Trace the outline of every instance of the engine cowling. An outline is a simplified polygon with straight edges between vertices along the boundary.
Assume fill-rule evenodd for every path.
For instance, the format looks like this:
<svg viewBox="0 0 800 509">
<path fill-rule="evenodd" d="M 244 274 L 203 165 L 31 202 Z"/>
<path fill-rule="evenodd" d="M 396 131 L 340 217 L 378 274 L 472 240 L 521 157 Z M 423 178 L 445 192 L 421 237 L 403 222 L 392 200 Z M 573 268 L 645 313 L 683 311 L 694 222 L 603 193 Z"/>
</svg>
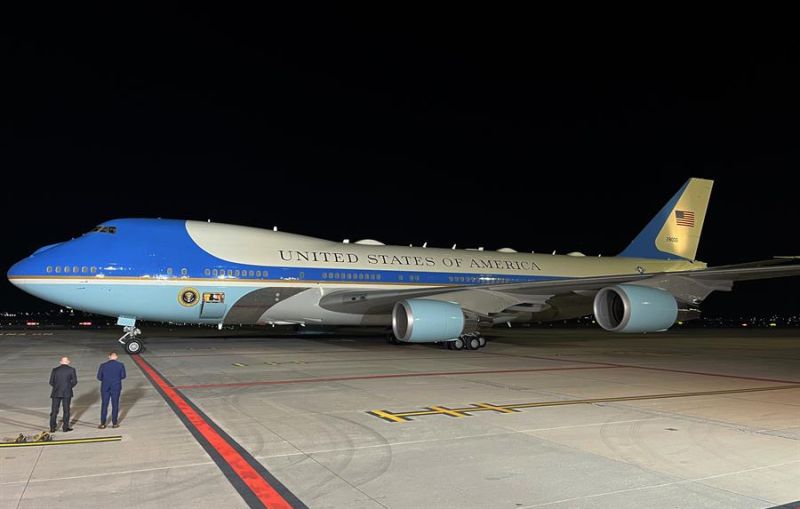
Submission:
<svg viewBox="0 0 800 509">
<path fill-rule="evenodd" d="M 675 299 L 670 293 L 660 289 L 635 285 L 627 285 L 623 284 L 604 288 L 599 291 L 594 299 L 593 307 L 595 319 L 603 329 L 613 332 L 624 332 L 629 333 L 663 331 L 667 329 L 675 323 L 678 313 L 677 303 Z"/>
<path fill-rule="evenodd" d="M 464 314 L 460 306 L 456 303 L 426 299 L 408 299 L 396 303 L 393 309 L 392 318 L 392 326 L 395 337 L 401 341 L 422 343 L 452 340 L 459 337 L 464 330 L 465 324 Z"/>
</svg>

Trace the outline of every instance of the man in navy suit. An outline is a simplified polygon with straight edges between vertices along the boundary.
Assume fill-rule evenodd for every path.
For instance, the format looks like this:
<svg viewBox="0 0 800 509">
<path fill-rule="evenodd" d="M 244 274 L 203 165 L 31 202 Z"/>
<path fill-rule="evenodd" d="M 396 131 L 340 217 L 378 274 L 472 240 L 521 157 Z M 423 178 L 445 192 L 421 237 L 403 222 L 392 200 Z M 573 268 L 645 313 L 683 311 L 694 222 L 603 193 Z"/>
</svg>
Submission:
<svg viewBox="0 0 800 509">
<path fill-rule="evenodd" d="M 51 396 L 50 432 L 56 432 L 57 418 L 59 410 L 59 406 L 63 406 L 63 432 L 73 431 L 70 425 L 70 403 L 73 396 L 73 389 L 77 384 L 77 376 L 76 371 L 73 367 L 69 366 L 71 360 L 67 357 L 62 357 L 60 361 L 60 365 L 52 370 L 49 383 L 52 387 Z"/>
<path fill-rule="evenodd" d="M 101 412 L 99 429 L 106 429 L 107 414 L 109 401 L 112 403 L 112 427 L 115 428 L 119 427 L 118 421 L 119 403 L 122 387 L 122 379 L 126 378 L 125 365 L 117 360 L 117 353 L 113 351 L 108 353 L 108 360 L 100 365 L 97 375 L 97 379 L 101 382 Z"/>
</svg>

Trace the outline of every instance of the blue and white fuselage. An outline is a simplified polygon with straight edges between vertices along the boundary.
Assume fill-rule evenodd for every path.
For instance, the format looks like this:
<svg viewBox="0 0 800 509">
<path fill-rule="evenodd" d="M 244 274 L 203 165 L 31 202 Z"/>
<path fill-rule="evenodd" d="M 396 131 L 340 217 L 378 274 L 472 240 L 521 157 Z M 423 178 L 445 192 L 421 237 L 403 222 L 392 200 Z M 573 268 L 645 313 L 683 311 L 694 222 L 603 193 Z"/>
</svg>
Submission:
<svg viewBox="0 0 800 509">
<path fill-rule="evenodd" d="M 8 280 L 25 291 L 50 302 L 93 313 L 117 317 L 130 336 L 125 346 L 131 354 L 140 350 L 141 342 L 129 342 L 140 332 L 134 326 L 139 320 L 220 325 L 246 324 L 391 325 L 395 339 L 410 342 L 446 342 L 456 346 L 479 341 L 472 336 L 479 325 L 570 318 L 592 313 L 603 328 L 616 332 L 665 331 L 680 317 L 697 316 L 697 306 L 713 291 L 731 289 L 734 281 L 798 275 L 798 266 L 776 266 L 776 260 L 710 269 L 695 257 L 713 182 L 691 178 L 618 257 L 587 257 L 576 253 L 564 256 L 521 253 L 508 249 L 493 251 L 388 246 L 375 241 L 337 242 L 259 228 L 185 220 L 139 219 L 114 219 L 73 240 L 41 248 L 9 269 Z"/>
<path fill-rule="evenodd" d="M 347 244 L 282 232 L 240 226 L 193 221 L 154 219 L 120 219 L 109 221 L 78 238 L 43 248 L 11 267 L 7 275 L 13 284 L 36 296 L 58 304 L 93 313 L 144 320 L 218 324 L 316 323 L 338 325 L 390 325 L 390 313 L 352 313 L 329 311 L 319 306 L 320 297 L 343 289 L 364 291 L 415 289 L 438 287 L 466 287 L 551 280 L 591 275 L 635 273 L 644 261 L 632 258 L 595 258 L 389 246 L 372 242 Z M 668 262 L 648 260 L 652 264 L 673 268 L 686 265 L 686 261 Z"/>
</svg>

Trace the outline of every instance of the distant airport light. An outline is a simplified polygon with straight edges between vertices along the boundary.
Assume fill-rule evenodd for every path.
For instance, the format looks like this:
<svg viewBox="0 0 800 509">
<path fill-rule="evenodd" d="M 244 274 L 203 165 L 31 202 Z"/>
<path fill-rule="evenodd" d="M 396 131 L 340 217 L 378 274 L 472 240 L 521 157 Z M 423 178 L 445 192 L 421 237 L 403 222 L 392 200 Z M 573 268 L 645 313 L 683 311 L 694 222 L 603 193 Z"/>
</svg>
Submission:
<svg viewBox="0 0 800 509">
<path fill-rule="evenodd" d="M 92 322 L 90 321 L 82 321 L 84 322 L 79 322 L 79 325 L 82 326 L 91 326 L 92 324 Z"/>
<path fill-rule="evenodd" d="M 748 323 L 744 322 L 740 324 L 742 325 L 740 326 L 744 327 L 748 327 L 749 325 Z"/>
<path fill-rule="evenodd" d="M 26 324 L 28 326 L 38 326 L 39 324 L 39 322 L 35 321 L 27 321 Z"/>
</svg>

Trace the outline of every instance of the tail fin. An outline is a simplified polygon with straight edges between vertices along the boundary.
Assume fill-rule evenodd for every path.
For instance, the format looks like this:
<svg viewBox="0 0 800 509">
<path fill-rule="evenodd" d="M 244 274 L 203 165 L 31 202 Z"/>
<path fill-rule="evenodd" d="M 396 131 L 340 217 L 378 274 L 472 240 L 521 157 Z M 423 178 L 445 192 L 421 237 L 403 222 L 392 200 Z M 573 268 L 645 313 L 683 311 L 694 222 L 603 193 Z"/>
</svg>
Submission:
<svg viewBox="0 0 800 509">
<path fill-rule="evenodd" d="M 690 178 L 676 194 L 647 225 L 619 256 L 649 258 L 666 260 L 673 259 L 683 259 L 694 260 L 695 258 L 713 184 L 712 180 Z"/>
</svg>

